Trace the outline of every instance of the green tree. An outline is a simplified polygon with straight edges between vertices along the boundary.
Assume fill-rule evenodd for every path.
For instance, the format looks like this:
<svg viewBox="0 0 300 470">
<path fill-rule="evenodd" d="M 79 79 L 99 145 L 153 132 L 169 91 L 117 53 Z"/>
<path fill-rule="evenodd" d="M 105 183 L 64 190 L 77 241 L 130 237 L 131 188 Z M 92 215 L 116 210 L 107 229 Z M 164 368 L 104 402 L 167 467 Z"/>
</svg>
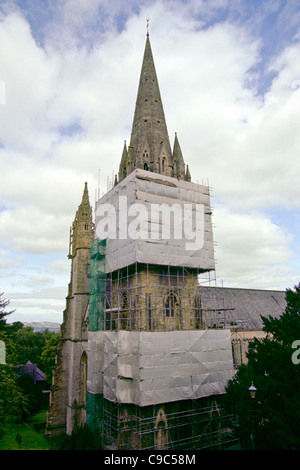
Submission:
<svg viewBox="0 0 300 470">
<path fill-rule="evenodd" d="M 14 335 L 14 342 L 16 350 L 16 362 L 19 364 L 25 364 L 28 360 L 35 364 L 39 367 L 41 367 L 41 363 L 40 359 L 42 351 L 45 345 L 45 338 L 42 332 L 34 332 L 33 327 L 24 327 L 18 330 Z"/>
<path fill-rule="evenodd" d="M 241 439 L 243 447 L 254 447 L 260 449 L 300 449 L 300 366 L 293 359 L 295 341 L 300 341 L 300 285 L 286 291 L 286 300 L 287 304 L 285 312 L 277 319 L 272 317 L 266 318 L 262 316 L 263 324 L 263 329 L 266 333 L 266 337 L 262 340 L 254 339 L 248 353 L 248 364 L 240 367 L 236 375 L 228 384 L 226 392 L 226 408 L 238 417 L 239 425 L 236 431 Z M 250 398 L 249 388 L 253 382 L 257 390 L 255 399 Z"/>
<path fill-rule="evenodd" d="M 16 356 L 16 351 L 14 342 L 12 337 L 15 332 L 19 329 L 24 326 L 19 322 L 14 323 L 11 325 L 7 323 L 7 317 L 15 311 L 13 310 L 7 311 L 7 308 L 10 303 L 10 300 L 3 299 L 3 293 L 0 294 L 0 339 L 5 342 L 6 356 L 6 363 L 14 363 Z"/>
<path fill-rule="evenodd" d="M 10 303 L 10 300 L 6 300 L 1 297 L 5 294 L 1 292 L 0 297 L 0 331 L 4 330 L 6 327 L 6 317 L 14 312 L 14 310 L 10 311 L 7 311 L 6 309 Z"/>
<path fill-rule="evenodd" d="M 30 415 L 31 417 L 41 410 L 42 397 L 42 393 L 40 389 L 36 385 L 32 377 L 28 374 L 24 374 L 17 377 L 16 383 L 23 395 L 23 396 L 27 398 L 28 404 L 27 408 L 24 411 L 22 417 L 25 421 Z"/>
<path fill-rule="evenodd" d="M 57 347 L 59 339 L 59 333 L 51 333 L 51 334 L 46 341 L 45 345 L 41 354 L 41 368 L 46 375 L 46 380 L 49 385 L 52 381 L 52 374 L 55 363 L 55 359 L 57 352 Z"/>
<path fill-rule="evenodd" d="M 93 430 L 86 424 L 82 424 L 79 428 L 74 429 L 71 435 L 65 435 L 60 441 L 59 446 L 60 450 L 103 450 L 103 445 L 100 433 Z"/>
<path fill-rule="evenodd" d="M 0 365 L 0 430 L 6 417 L 10 415 L 14 415 L 20 420 L 27 414 L 29 405 L 29 401 L 28 400 L 21 391 L 16 382 L 16 375 L 12 367 L 5 365 Z"/>
</svg>

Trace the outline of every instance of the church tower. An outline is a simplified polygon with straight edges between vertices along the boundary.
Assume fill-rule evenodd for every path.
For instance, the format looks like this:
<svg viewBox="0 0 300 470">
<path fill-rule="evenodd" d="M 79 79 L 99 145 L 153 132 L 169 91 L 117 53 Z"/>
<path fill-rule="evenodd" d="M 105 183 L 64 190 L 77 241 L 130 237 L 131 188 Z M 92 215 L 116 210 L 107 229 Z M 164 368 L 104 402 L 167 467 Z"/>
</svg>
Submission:
<svg viewBox="0 0 300 470">
<path fill-rule="evenodd" d="M 150 236 L 150 240 L 143 242 L 145 235 L 137 234 L 136 240 L 130 240 L 129 232 L 123 233 L 120 240 L 107 240 L 106 253 L 106 264 L 108 304 L 107 312 L 111 312 L 106 324 L 108 328 L 135 329 L 147 330 L 192 328 L 201 323 L 198 296 L 198 273 L 214 270 L 214 259 L 210 213 L 209 188 L 191 183 L 189 167 L 185 164 L 177 133 L 175 133 L 173 149 L 170 144 L 164 111 L 148 31 L 147 33 L 129 146 L 124 143 L 119 169 L 119 176 L 112 191 L 99 200 L 96 205 L 99 211 L 104 204 L 112 204 L 116 210 L 116 214 L 125 214 L 129 207 L 119 206 L 120 197 L 131 203 L 144 204 L 149 210 L 146 230 L 151 226 L 156 232 Z M 175 240 L 176 234 L 170 232 L 171 239 L 158 242 L 157 238 L 161 238 L 162 214 L 152 214 L 156 221 L 150 219 L 154 206 L 168 204 L 171 218 L 165 222 L 170 225 L 166 229 L 174 230 L 170 223 L 172 216 L 183 223 L 184 202 L 190 204 L 198 201 L 205 206 L 205 244 L 200 257 L 198 252 L 185 252 L 183 240 Z M 141 294 L 141 289 L 136 287 L 144 284 L 150 286 Z M 118 234 L 122 230 L 119 219 L 117 229 Z M 170 202 L 177 204 L 175 211 L 171 214 L 174 208 Z M 129 293 L 128 286 L 129 278 L 132 287 Z M 96 209 L 96 226 L 99 221 Z M 189 201 L 190 193 L 194 197 Z M 126 240 L 122 246 L 124 236 Z"/>
<path fill-rule="evenodd" d="M 70 433 L 75 426 L 85 422 L 86 389 L 87 359 L 86 351 L 87 347 L 89 284 L 89 262 L 90 246 L 94 236 L 94 225 L 92 219 L 92 209 L 89 202 L 87 183 L 85 183 L 83 195 L 70 231 L 69 258 L 71 262 L 71 271 L 66 302 L 56 360 L 51 391 L 51 398 L 47 421 L 47 434 L 54 435 L 63 432 Z"/>
<path fill-rule="evenodd" d="M 198 410 L 207 405 L 202 400 L 224 393 L 226 383 L 232 372 L 231 340 L 229 331 L 208 330 L 199 292 L 199 274 L 214 272 L 215 267 L 209 187 L 192 183 L 189 168 L 185 164 L 177 133 L 171 148 L 149 37 L 147 33 L 129 146 L 124 143 L 117 181 L 112 189 L 95 203 L 95 235 L 90 254 L 90 293 L 88 342 L 87 423 L 99 431 L 109 449 L 158 449 L 179 448 L 188 441 L 194 446 L 204 432 L 211 415 L 204 419 L 206 411 Z"/>
</svg>

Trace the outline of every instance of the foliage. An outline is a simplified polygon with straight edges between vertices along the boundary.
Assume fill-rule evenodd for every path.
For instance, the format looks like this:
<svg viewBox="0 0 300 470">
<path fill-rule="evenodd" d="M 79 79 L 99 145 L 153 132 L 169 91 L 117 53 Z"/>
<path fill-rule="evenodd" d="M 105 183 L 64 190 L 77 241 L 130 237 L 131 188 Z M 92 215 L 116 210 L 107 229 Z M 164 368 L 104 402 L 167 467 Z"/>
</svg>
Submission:
<svg viewBox="0 0 300 470">
<path fill-rule="evenodd" d="M 10 301 L 2 299 L 3 294 L 0 294 L 0 339 L 5 342 L 6 352 L 6 362 L 13 365 L 24 364 L 29 360 L 43 370 L 44 365 L 48 369 L 44 371 L 48 377 L 51 377 L 50 367 L 54 365 L 54 360 L 56 352 L 55 346 L 58 342 L 59 334 L 46 329 L 44 332 L 34 332 L 33 327 L 24 327 L 21 322 L 15 322 L 11 324 L 6 324 L 6 317 L 15 311 L 6 311 Z M 46 349 L 45 353 L 42 352 Z M 47 360 L 47 354 L 49 355 Z"/>
<path fill-rule="evenodd" d="M 14 366 L 25 364 L 29 361 L 35 364 L 45 373 L 48 380 L 48 384 L 51 384 L 52 374 L 52 369 L 54 364 L 59 334 L 46 330 L 43 332 L 34 332 L 33 328 L 29 327 L 24 327 L 21 322 L 16 322 L 9 324 L 6 322 L 7 318 L 13 311 L 8 311 L 9 300 L 3 300 L 3 294 L 0 294 L 0 339 L 5 342 L 6 363 L 10 366 L 1 366 L 0 377 L 0 427 L 3 422 L 5 416 L 12 415 L 16 415 L 19 421 L 26 419 L 33 415 L 41 409 L 42 399 L 42 394 L 40 389 L 33 383 L 33 379 L 28 375 L 17 377 L 14 370 Z"/>
<path fill-rule="evenodd" d="M 6 309 L 10 302 L 9 300 L 1 299 L 1 297 L 5 294 L 1 293 L 0 296 L 0 330 L 4 329 L 6 325 L 6 317 L 14 312 L 14 310 L 10 311 L 6 311 Z"/>
<path fill-rule="evenodd" d="M 17 384 L 19 388 L 28 401 L 28 406 L 26 410 L 22 415 L 22 419 L 25 420 L 39 412 L 41 410 L 42 402 L 42 396 L 43 398 L 42 392 L 39 387 L 36 386 L 32 377 L 28 374 L 24 374 L 17 377 Z"/>
<path fill-rule="evenodd" d="M 42 333 L 38 332 L 34 332 L 33 327 L 26 327 L 17 331 L 14 337 L 15 345 L 17 350 L 16 355 L 18 364 L 25 364 L 28 360 L 35 364 L 39 367 L 41 366 L 40 361 L 41 352 L 45 344 L 45 339 Z"/>
<path fill-rule="evenodd" d="M 52 378 L 52 373 L 55 363 L 55 358 L 57 353 L 57 349 L 59 338 L 59 334 L 52 333 L 48 338 L 45 343 L 45 345 L 41 354 L 40 361 L 41 359 L 41 368 L 46 375 L 46 379 L 47 383 L 51 384 Z"/>
<path fill-rule="evenodd" d="M 5 420 L 6 416 L 13 415 L 17 417 L 20 422 L 24 414 L 28 413 L 29 401 L 27 397 L 25 396 L 17 385 L 17 380 L 15 372 L 10 366 L 4 365 L 0 365 L 0 427 L 2 426 Z"/>
<path fill-rule="evenodd" d="M 226 406 L 229 411 L 237 415 L 239 422 L 237 432 L 245 449 L 252 446 L 259 449 L 300 449 L 300 364 L 293 364 L 292 357 L 294 350 L 292 346 L 295 340 L 300 340 L 300 285 L 293 290 L 287 289 L 286 294 L 287 307 L 279 319 L 262 317 L 266 337 L 262 340 L 254 339 L 248 353 L 248 364 L 240 367 L 234 379 L 227 384 Z M 248 389 L 253 382 L 257 389 L 256 398 L 251 400 Z"/>
<path fill-rule="evenodd" d="M 84 424 L 73 431 L 70 436 L 66 435 L 61 442 L 60 446 L 62 450 L 102 450 L 103 448 L 101 439 L 99 435 L 91 429 L 88 425 Z"/>
<path fill-rule="evenodd" d="M 14 360 L 16 351 L 14 341 L 12 340 L 12 336 L 18 329 L 24 327 L 20 322 L 16 322 L 11 325 L 6 323 L 6 317 L 7 317 L 14 312 L 14 310 L 8 311 L 6 310 L 10 302 L 11 301 L 3 299 L 3 292 L 0 295 L 0 339 L 5 342 L 6 356 L 7 362 L 13 362 Z"/>
<path fill-rule="evenodd" d="M 57 343 L 59 334 L 46 330 L 43 332 L 34 332 L 33 327 L 24 327 L 18 330 L 13 336 L 13 339 L 16 350 L 14 364 L 25 364 L 28 360 L 35 364 L 42 370 L 45 364 L 48 364 L 49 369 L 49 363 L 45 360 L 46 358 L 45 353 L 43 356 L 43 352 L 45 348 L 50 352 L 49 345 L 47 345 L 48 341 L 52 341 L 50 340 L 55 337 L 54 343 L 52 343 L 52 347 L 56 340 Z M 53 356 L 54 352 L 52 348 L 51 355 L 51 360 L 54 365 Z"/>
</svg>

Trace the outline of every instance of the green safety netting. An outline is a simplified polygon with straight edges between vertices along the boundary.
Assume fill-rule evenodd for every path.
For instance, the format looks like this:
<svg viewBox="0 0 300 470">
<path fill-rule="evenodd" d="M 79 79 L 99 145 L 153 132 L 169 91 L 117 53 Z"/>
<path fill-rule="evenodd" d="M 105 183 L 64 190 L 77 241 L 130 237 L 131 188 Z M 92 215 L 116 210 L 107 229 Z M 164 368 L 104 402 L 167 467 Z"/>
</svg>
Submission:
<svg viewBox="0 0 300 470">
<path fill-rule="evenodd" d="M 89 305 L 89 331 L 104 330 L 104 319 L 106 295 L 105 259 L 106 240 L 93 239 L 90 250 L 90 269 L 89 280 L 90 284 Z"/>
</svg>

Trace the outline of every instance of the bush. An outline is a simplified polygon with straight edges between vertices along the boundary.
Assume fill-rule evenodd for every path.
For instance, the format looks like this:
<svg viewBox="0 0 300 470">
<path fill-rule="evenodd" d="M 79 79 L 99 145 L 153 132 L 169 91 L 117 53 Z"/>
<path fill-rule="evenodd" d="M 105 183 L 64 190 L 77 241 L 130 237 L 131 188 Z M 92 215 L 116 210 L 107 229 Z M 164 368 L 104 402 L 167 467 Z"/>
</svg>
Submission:
<svg viewBox="0 0 300 470">
<path fill-rule="evenodd" d="M 103 450 L 102 440 L 99 433 L 94 432 L 88 425 L 85 424 L 74 430 L 70 436 L 68 435 L 64 436 L 60 444 L 61 450 Z"/>
</svg>

